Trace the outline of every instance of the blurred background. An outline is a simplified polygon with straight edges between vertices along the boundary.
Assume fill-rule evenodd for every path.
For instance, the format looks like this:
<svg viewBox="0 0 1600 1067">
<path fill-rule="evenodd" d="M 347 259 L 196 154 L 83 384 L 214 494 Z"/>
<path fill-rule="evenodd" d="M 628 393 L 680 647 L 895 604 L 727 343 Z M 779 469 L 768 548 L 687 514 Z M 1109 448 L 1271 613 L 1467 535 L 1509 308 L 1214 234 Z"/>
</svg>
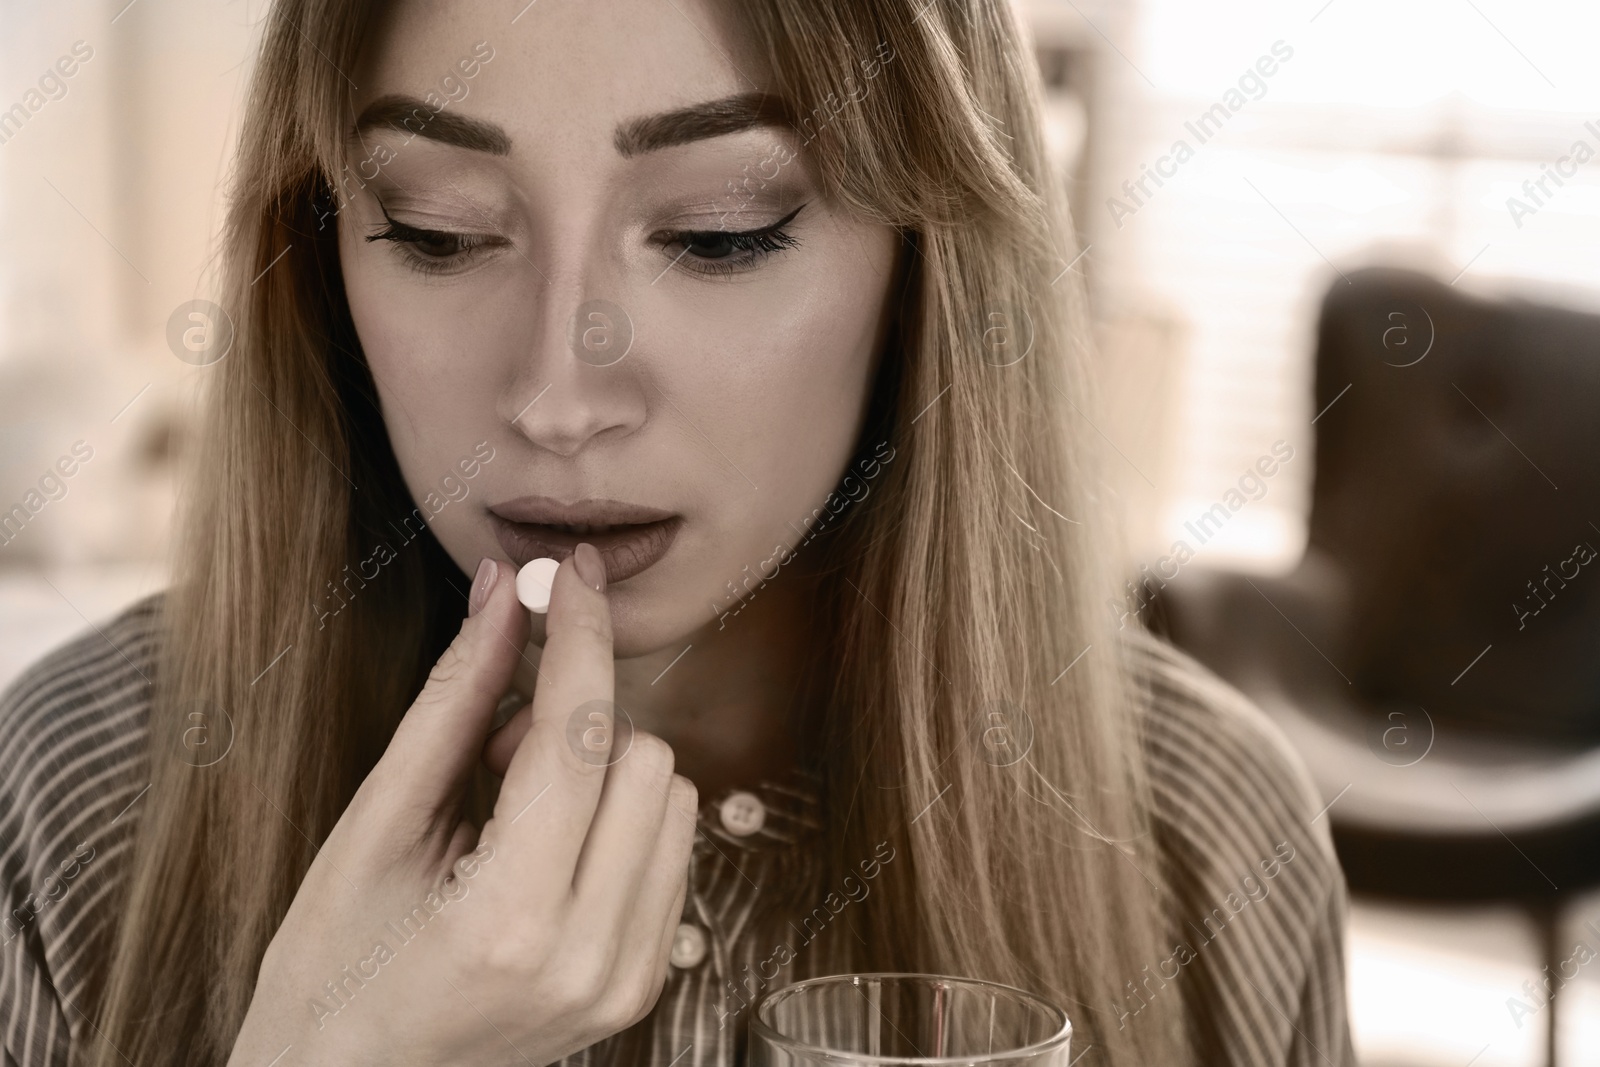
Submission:
<svg viewBox="0 0 1600 1067">
<path fill-rule="evenodd" d="M 1348 942 L 1352 1026 L 1363 1063 L 1384 1067 L 1474 1067 L 1600 1062 L 1600 737 L 1600 576 L 1588 574 L 1600 535 L 1600 161 L 1600 8 L 1573 0 L 1019 0 L 1047 85 L 1050 138 L 1071 186 L 1082 255 L 1061 268 L 1083 274 L 1093 301 L 1103 396 L 1083 412 L 1107 447 L 1128 535 L 1126 595 L 1108 618 L 1164 632 L 1253 696 L 1292 738 L 1318 784 L 1354 893 Z M 0 13 L 0 686 L 45 650 L 163 585 L 174 477 L 203 369 L 174 358 L 167 330 L 182 304 L 209 296 L 223 182 L 266 0 L 85 0 L 29 5 L 10 0 Z"/>
</svg>

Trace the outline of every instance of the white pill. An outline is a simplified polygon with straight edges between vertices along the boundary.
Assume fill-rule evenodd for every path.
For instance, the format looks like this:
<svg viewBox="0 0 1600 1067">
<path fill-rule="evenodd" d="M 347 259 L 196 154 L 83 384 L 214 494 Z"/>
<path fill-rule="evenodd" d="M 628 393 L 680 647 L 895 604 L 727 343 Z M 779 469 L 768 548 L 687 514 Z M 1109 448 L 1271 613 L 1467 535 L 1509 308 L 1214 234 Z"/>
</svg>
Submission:
<svg viewBox="0 0 1600 1067">
<path fill-rule="evenodd" d="M 548 613 L 552 585 L 560 563 L 552 558 L 545 557 L 530 561 L 519 570 L 516 580 L 516 588 L 519 601 L 532 612 L 539 614 Z"/>
</svg>

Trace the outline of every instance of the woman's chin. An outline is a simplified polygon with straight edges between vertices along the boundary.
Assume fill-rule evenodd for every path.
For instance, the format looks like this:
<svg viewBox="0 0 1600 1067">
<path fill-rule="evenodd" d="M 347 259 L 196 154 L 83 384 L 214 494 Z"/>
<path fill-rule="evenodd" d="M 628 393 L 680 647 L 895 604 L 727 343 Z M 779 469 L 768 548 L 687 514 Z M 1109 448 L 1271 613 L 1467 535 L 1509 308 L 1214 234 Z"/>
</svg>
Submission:
<svg viewBox="0 0 1600 1067">
<path fill-rule="evenodd" d="M 697 620 L 670 617 L 653 598 L 636 598 L 620 593 L 611 597 L 613 657 L 618 660 L 639 658 L 669 651 L 675 656 L 695 640 L 704 623 Z M 546 640 L 545 615 L 532 614 L 527 654 L 536 665 Z"/>
<path fill-rule="evenodd" d="M 674 657 L 695 640 L 695 635 L 700 627 L 692 621 L 671 617 L 656 604 L 653 609 L 649 602 L 637 604 L 613 601 L 613 645 L 615 659 L 632 659 L 670 652 Z"/>
</svg>

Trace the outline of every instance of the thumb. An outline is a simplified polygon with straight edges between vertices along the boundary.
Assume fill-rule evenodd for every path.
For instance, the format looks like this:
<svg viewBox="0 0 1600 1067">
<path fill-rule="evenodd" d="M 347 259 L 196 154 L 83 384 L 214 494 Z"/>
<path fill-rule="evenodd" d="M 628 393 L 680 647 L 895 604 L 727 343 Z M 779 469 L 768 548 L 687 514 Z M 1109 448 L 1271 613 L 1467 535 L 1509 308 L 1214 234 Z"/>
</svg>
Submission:
<svg viewBox="0 0 1600 1067">
<path fill-rule="evenodd" d="M 511 761 L 522 740 L 532 727 L 532 705 L 524 706 L 509 719 L 491 733 L 483 749 L 482 761 L 491 773 L 502 780 L 506 775 Z"/>
<path fill-rule="evenodd" d="M 434 811 L 452 806 L 479 757 L 498 703 L 509 683 L 529 636 L 528 612 L 517 600 L 513 564 L 485 558 L 475 576 L 469 600 L 469 615 L 455 639 L 435 664 L 423 688 L 407 712 L 372 774 L 383 788 Z"/>
</svg>

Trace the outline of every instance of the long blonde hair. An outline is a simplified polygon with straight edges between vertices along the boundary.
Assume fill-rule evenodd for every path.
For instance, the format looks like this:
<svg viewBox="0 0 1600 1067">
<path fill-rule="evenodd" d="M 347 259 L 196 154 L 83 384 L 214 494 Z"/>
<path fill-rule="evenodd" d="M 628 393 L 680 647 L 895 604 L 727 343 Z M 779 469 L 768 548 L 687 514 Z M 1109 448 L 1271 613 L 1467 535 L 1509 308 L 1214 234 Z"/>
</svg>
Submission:
<svg viewBox="0 0 1600 1067">
<path fill-rule="evenodd" d="M 832 862 L 846 864 L 887 838 L 899 850 L 902 875 L 869 899 L 863 960 L 875 968 L 978 976 L 1033 989 L 1069 1008 L 1076 1042 L 1114 1065 L 1184 1063 L 1182 1004 L 1174 998 L 1125 1029 L 1106 1007 L 1159 951 L 1170 922 L 1149 812 L 1136 687 L 1103 615 L 1115 560 L 1084 422 L 1063 413 L 1087 402 L 1084 298 L 1071 272 L 1051 283 L 1074 253 L 1063 188 L 1045 160 L 1037 74 L 1006 0 L 747 0 L 728 9 L 752 31 L 831 196 L 905 235 L 903 283 L 864 442 L 890 441 L 896 454 L 827 545 L 823 640 L 814 649 L 830 712 L 820 725 Z M 278 0 L 269 19 L 245 117 L 225 237 L 223 304 L 236 323 L 234 348 L 212 371 L 205 423 L 188 488 L 151 722 L 152 773 L 113 957 L 94 994 L 100 1039 L 75 1052 L 75 1063 L 211 1064 L 225 1060 L 247 1009 L 261 958 L 316 853 L 464 614 L 466 580 L 426 532 L 330 622 L 308 607 L 308 593 L 338 582 L 413 506 L 396 465 L 342 291 L 333 226 L 323 224 L 352 114 L 347 80 L 379 8 L 370 0 Z M 236 740 L 221 764 L 198 769 L 163 747 L 181 711 L 199 699 L 228 712 Z M 1014 763 L 981 744 L 996 706 L 1032 746 Z"/>
</svg>

